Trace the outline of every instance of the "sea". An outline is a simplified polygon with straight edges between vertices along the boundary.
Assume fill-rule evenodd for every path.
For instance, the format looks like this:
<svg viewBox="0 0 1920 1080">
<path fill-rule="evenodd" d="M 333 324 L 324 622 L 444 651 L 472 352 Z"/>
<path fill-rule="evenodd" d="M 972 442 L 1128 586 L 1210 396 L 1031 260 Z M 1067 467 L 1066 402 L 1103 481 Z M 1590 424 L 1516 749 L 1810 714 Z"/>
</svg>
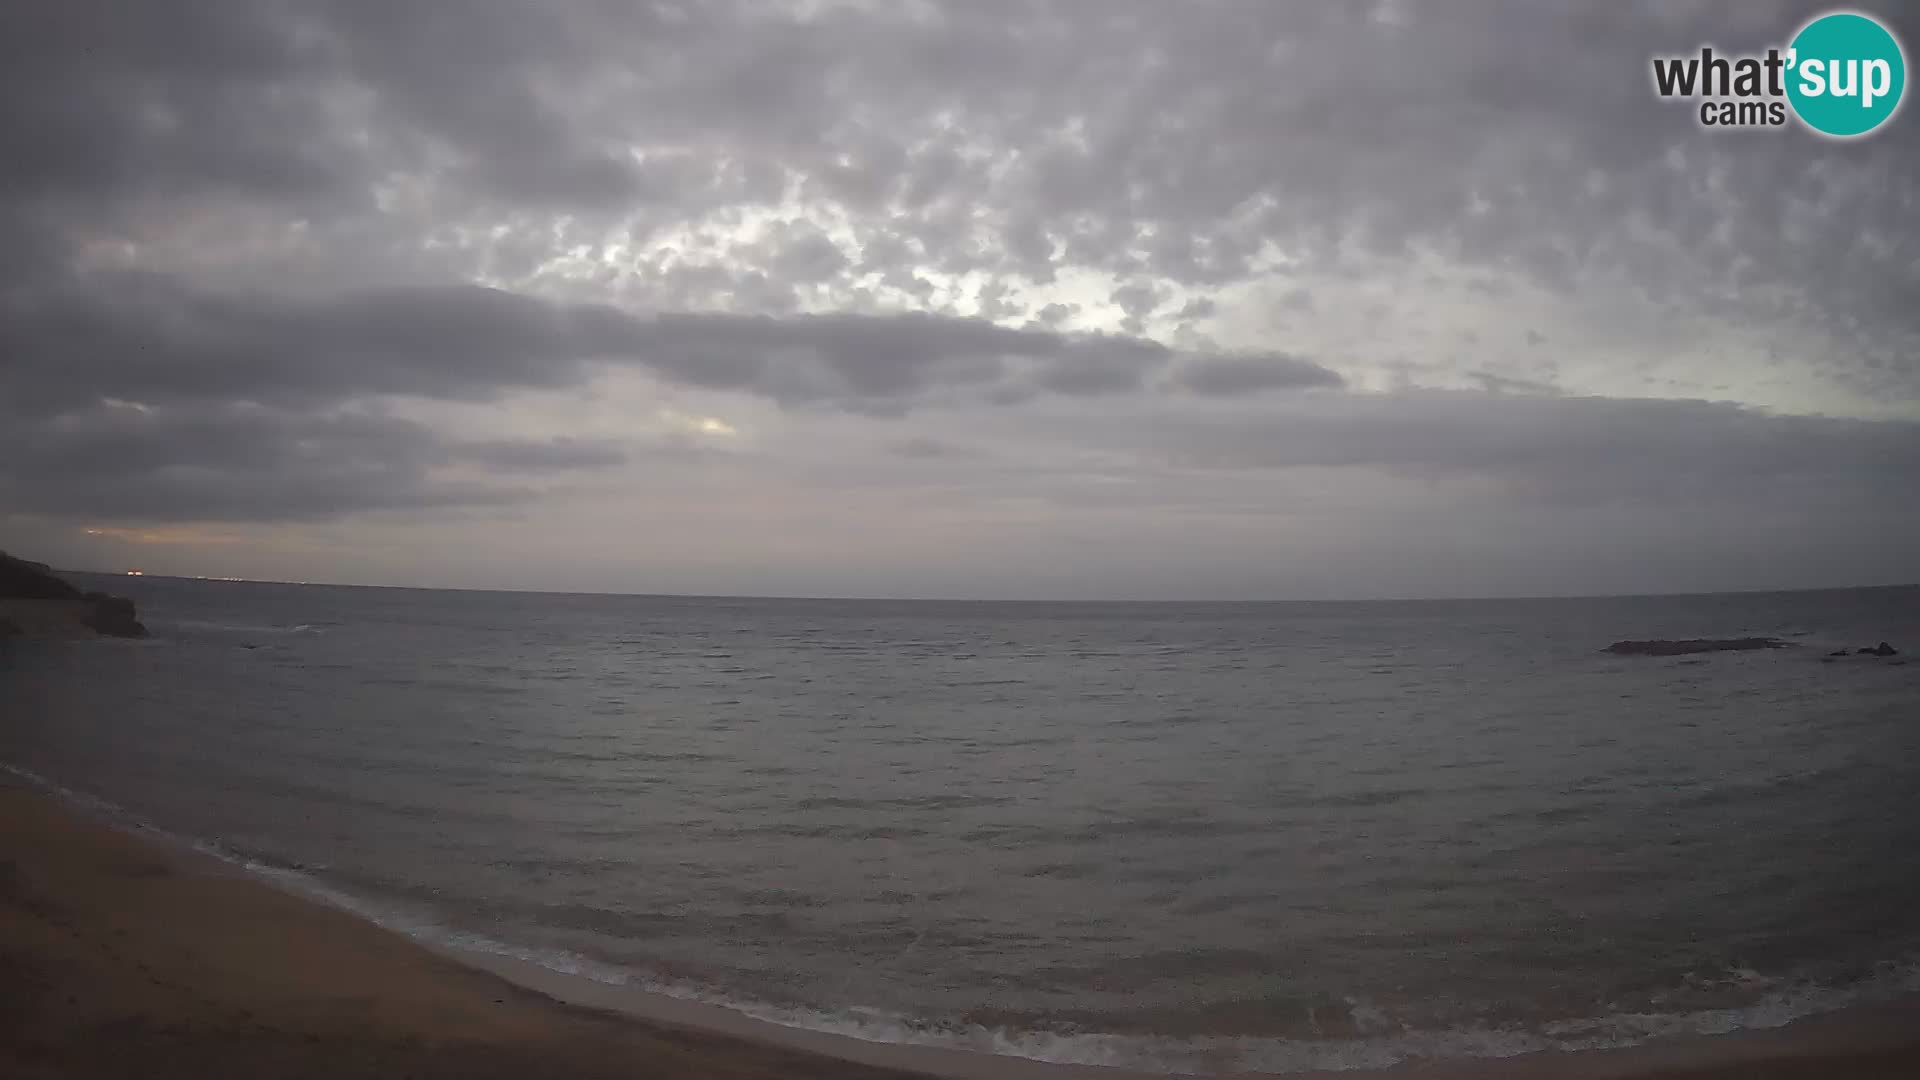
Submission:
<svg viewBox="0 0 1920 1080">
<path fill-rule="evenodd" d="M 435 591 L 81 575 L 85 584 L 133 596 L 153 634 L 147 641 L 23 642 L 0 648 L 0 767 L 441 947 L 535 963 L 583 981 L 722 1005 L 776 1023 L 876 1040 L 1177 1073 L 1365 1068 L 1414 1061 L 1623 1046 L 1662 1036 L 1767 1027 L 1920 989 L 1920 587 L 1630 598 L 1336 603 L 1096 603 L 828 600 Z M 1614 639 L 1777 636 L 1790 648 L 1671 657 L 1612 656 Z M 1902 657 L 1829 656 L 1887 640 Z"/>
</svg>

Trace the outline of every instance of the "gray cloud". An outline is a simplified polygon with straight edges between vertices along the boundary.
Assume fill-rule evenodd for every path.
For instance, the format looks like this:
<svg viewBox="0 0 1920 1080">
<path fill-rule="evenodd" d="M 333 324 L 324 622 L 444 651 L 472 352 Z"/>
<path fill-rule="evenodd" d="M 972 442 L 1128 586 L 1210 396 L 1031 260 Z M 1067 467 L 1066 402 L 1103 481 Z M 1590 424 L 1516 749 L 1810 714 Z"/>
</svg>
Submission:
<svg viewBox="0 0 1920 1080">
<path fill-rule="evenodd" d="M 627 462 L 630 456 L 621 446 L 608 440 L 590 440 L 561 437 L 548 440 L 476 440 L 446 444 L 444 451 L 450 459 L 510 471 L 544 471 L 560 469 L 610 468 Z"/>
<path fill-rule="evenodd" d="M 1907 492 L 1920 469 L 1920 423 L 1773 415 L 1728 403 L 1680 400 L 1630 400 L 1426 391 L 1391 394 L 1330 394 L 1275 408 L 1161 415 L 1150 422 L 1099 424 L 1058 421 L 1078 444 L 1109 447 L 1177 468 L 1212 470 L 1379 470 L 1417 478 L 1449 477 L 1493 482 L 1492 495 L 1526 504 L 1613 505 L 1637 511 L 1680 512 L 1709 503 L 1793 507 L 1804 513 L 1839 511 L 1852 520 L 1871 520 L 1909 506 Z"/>
<path fill-rule="evenodd" d="M 1193 393 L 1214 396 L 1232 396 L 1269 390 L 1343 386 L 1346 382 L 1339 374 L 1310 361 L 1286 355 L 1260 357 L 1228 356 L 1198 358 L 1183 365 L 1175 374 L 1174 382 Z"/>
<path fill-rule="evenodd" d="M 490 398 L 505 390 L 575 385 L 587 379 L 597 362 L 633 364 L 679 385 L 748 392 L 789 404 L 892 404 L 905 409 L 940 391 L 972 389 L 999 398 L 1042 392 L 1078 395 L 1133 391 L 1175 355 L 1167 346 L 1141 338 L 1000 327 L 984 321 L 922 314 L 752 316 L 674 313 L 643 317 L 602 304 L 567 304 L 475 286 L 406 288 L 313 298 L 205 292 L 154 275 L 113 275 L 10 296 L 0 342 L 12 360 L 3 377 L 17 407 L 52 413 L 109 397 L 139 402 L 228 399 L 311 405 L 378 393 L 454 399 Z"/>
<path fill-rule="evenodd" d="M 1474 370 L 1465 373 L 1468 378 L 1480 384 L 1488 393 L 1495 394 L 1511 393 L 1557 395 L 1562 392 L 1558 387 L 1548 382 L 1514 377 L 1485 371 Z"/>
<path fill-rule="evenodd" d="M 941 459 L 971 459 L 983 456 L 983 452 L 979 449 L 927 437 L 913 437 L 892 442 L 886 446 L 887 452 L 904 458 L 928 460 Z"/>
<path fill-rule="evenodd" d="M 116 403 L 70 413 L 40 424 L 12 424 L 0 433 L 0 488 L 10 512 L 105 521 L 249 521 L 310 520 L 369 510 L 501 505 L 533 498 L 534 490 L 444 472 L 464 465 L 526 473 L 612 466 L 626 459 L 620 447 L 585 441 L 449 440 L 414 421 L 355 410 L 316 414 L 242 405 L 150 408 Z"/>
<path fill-rule="evenodd" d="M 1920 416 L 1919 144 L 1911 109 L 1883 135 L 1842 145 L 1787 132 L 1715 137 L 1647 90 L 1647 58 L 1708 43 L 1734 51 L 1774 44 L 1817 7 L 1806 2 L 1560 7 L 1471 0 L 1392 7 L 1220 3 L 1202 17 L 1151 0 L 1058 6 L 480 5 L 449 9 L 361 2 L 111 4 L 7 4 L 0 28 L 0 499 L 20 512 L 149 520 L 280 520 L 524 501 L 567 475 L 636 475 L 635 441 L 608 440 L 532 403 L 561 391 L 592 399 L 634 371 L 659 392 L 763 416 L 760 457 L 732 456 L 727 467 L 778 492 L 787 464 L 822 445 L 840 448 L 822 475 L 857 471 L 868 452 L 900 469 L 1020 492 L 1023 476 L 1049 477 L 1042 502 L 1069 517 L 1158 498 L 1168 514 L 1259 504 L 1271 476 L 1325 471 L 1462 485 L 1508 512 L 1600 507 L 1624 538 L 1690 502 L 1761 518 L 1787 504 L 1902 537 L 1885 508 L 1915 476 L 1912 424 L 1776 415 L 1738 405 L 1630 400 L 1679 393 Z M 497 409 L 525 439 L 477 440 L 400 416 L 423 400 Z M 1483 387 L 1480 394 L 1367 393 L 1424 381 Z M 661 404 L 625 382 L 607 413 Z M 1598 368 L 1620 400 L 1581 397 Z M 710 454 L 688 450 L 674 468 L 710 468 Z M 994 465 L 954 449 L 988 443 L 991 430 Z M 665 512 L 705 505 L 682 490 Z M 1681 351 L 1704 372 L 1665 367 Z M 1897 26 L 1911 13 L 1870 4 Z"/>
<path fill-rule="evenodd" d="M 1153 3 L 1090 5 L 1065 13 L 953 5 L 935 19 L 849 8 L 804 19 L 767 7 L 589 8 L 554 14 L 506 4 L 451 15 L 353 3 L 308 6 L 183 4 L 161 14 L 79 4 L 10 6 L 0 140 L 34 152 L 10 157 L 3 190 L 58 204 L 163 194 L 201 199 L 220 192 L 300 204 L 304 216 L 367 212 L 376 185 L 409 178 L 444 218 L 480 207 L 631 217 L 644 233 L 714 208 L 770 206 L 795 189 L 851 212 L 866 251 L 915 249 L 944 271 L 1021 271 L 1042 280 L 1069 264 L 1192 284 L 1243 279 L 1263 242 L 1315 259 L 1355 246 L 1393 255 L 1419 246 L 1559 284 L 1626 271 L 1649 289 L 1777 312 L 1768 285 L 1806 293 L 1806 315 L 1843 329 L 1862 318 L 1895 319 L 1913 285 L 1908 200 L 1871 177 L 1911 175 L 1915 140 L 1902 131 L 1822 156 L 1795 139 L 1702 139 L 1686 111 L 1651 101 L 1642 74 L 1649 56 L 1710 40 L 1743 49 L 1789 31 L 1813 5 L 1610 6 L 1602 13 L 1455 1 L 1382 22 L 1363 6 L 1313 11 L 1261 4 L 1223 5 L 1195 20 Z M 817 240 L 767 247 L 765 270 L 823 274 L 838 261 Z M 1123 302 L 1147 304 L 1151 283 L 1133 281 Z M 1887 238 L 1871 246 L 1852 241 L 1868 228 Z M 1855 327 L 1884 344 L 1887 327 Z"/>
<path fill-rule="evenodd" d="M 51 203 L 92 203 L 138 195 L 206 196 L 224 194 L 293 199 L 344 194 L 358 156 L 336 134 L 319 93 L 332 74 L 331 60 L 323 49 L 301 38 L 285 11 L 267 3 L 240 10 L 192 1 L 167 10 L 83 3 L 9 5 L 0 19 L 0 141 L 9 151 L 0 173 L 0 190 L 13 212 Z M 267 87 L 283 87 L 287 93 L 264 94 Z"/>
</svg>

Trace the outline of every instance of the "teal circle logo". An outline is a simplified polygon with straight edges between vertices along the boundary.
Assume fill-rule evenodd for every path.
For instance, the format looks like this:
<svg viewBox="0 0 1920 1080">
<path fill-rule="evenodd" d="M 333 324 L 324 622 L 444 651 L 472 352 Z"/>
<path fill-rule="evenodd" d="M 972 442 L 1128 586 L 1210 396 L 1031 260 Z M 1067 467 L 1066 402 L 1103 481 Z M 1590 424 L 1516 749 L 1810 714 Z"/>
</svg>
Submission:
<svg viewBox="0 0 1920 1080">
<path fill-rule="evenodd" d="M 1850 12 L 1836 12 L 1816 18 L 1801 29 L 1790 44 L 1787 95 L 1796 114 L 1808 127 L 1827 136 L 1843 138 L 1864 135 L 1886 122 L 1897 111 L 1903 96 L 1905 80 L 1904 53 L 1893 34 L 1873 18 Z"/>
</svg>

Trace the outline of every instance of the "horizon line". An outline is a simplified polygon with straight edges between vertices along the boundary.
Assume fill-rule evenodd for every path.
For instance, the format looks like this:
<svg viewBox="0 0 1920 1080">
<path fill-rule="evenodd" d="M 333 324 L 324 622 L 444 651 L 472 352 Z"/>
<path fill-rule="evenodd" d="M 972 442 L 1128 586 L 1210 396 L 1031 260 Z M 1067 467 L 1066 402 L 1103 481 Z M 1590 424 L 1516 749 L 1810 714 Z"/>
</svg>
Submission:
<svg viewBox="0 0 1920 1080">
<path fill-rule="evenodd" d="M 1359 597 L 1332 599 L 1251 599 L 1007 598 L 916 596 L 849 596 L 788 594 L 636 592 L 489 587 L 411 585 L 247 578 L 126 571 L 68 569 L 55 572 L 105 577 L 129 577 L 224 584 L 482 593 L 519 595 L 734 600 L 829 601 L 882 603 L 1212 605 L 1311 604 L 1385 604 L 1602 600 L 1762 595 L 1917 588 L 1920 581 L 1868 584 L 1659 592 Z"/>
</svg>

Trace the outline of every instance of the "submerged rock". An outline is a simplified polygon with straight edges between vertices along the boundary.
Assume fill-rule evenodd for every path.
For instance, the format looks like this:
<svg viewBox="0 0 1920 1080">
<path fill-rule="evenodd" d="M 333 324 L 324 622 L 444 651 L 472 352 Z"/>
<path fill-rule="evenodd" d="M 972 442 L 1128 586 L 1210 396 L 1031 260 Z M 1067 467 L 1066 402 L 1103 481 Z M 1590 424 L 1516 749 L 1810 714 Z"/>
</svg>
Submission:
<svg viewBox="0 0 1920 1080">
<path fill-rule="evenodd" d="M 1606 647 L 1605 652 L 1621 655 L 1668 656 L 1721 651 L 1741 651 L 1786 648 L 1792 647 L 1792 643 L 1770 638 L 1742 638 L 1738 639 L 1630 640 L 1618 641 Z"/>
</svg>

